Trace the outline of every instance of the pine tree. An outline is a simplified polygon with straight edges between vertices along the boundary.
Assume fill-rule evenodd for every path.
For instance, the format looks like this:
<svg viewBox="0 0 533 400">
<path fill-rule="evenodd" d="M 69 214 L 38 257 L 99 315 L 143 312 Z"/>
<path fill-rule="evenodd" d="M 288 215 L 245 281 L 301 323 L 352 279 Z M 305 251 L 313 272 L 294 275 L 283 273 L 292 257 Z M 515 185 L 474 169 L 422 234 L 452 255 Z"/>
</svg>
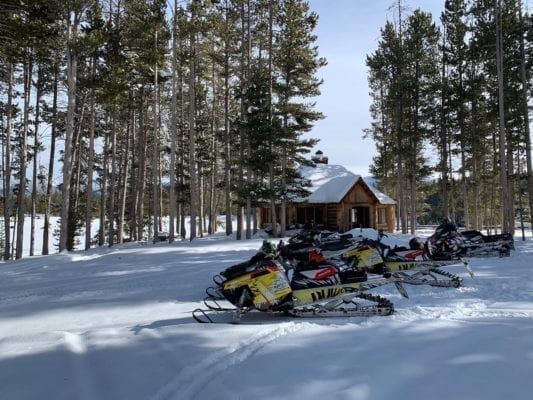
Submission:
<svg viewBox="0 0 533 400">
<path fill-rule="evenodd" d="M 63 163 L 62 172 L 63 179 L 62 188 L 62 195 L 60 232 L 59 251 L 68 250 L 72 250 L 71 245 L 73 236 L 71 220 L 72 213 L 71 206 L 71 187 L 73 175 L 73 144 L 75 132 L 75 122 L 76 104 L 78 69 L 78 52 L 80 28 L 81 20 L 85 4 L 81 1 L 74 1 L 69 3 L 66 12 L 67 28 L 66 43 L 67 73 L 67 106 L 66 127 Z"/>
<path fill-rule="evenodd" d="M 404 179 L 405 155 L 408 151 L 405 147 L 404 118 L 403 108 L 406 103 L 405 98 L 406 93 L 405 86 L 407 82 L 403 55 L 401 35 L 395 28 L 392 22 L 388 21 L 381 31 L 381 39 L 375 53 L 367 57 L 366 63 L 369 68 L 369 83 L 374 92 L 371 113 L 374 119 L 372 127 L 367 130 L 365 134 L 373 137 L 380 152 L 375 160 L 375 164 L 371 167 L 371 171 L 375 173 L 377 178 L 390 185 L 389 191 L 398 199 L 400 226 L 404 233 L 407 229 L 407 203 L 404 188 L 405 184 Z"/>
<path fill-rule="evenodd" d="M 102 48 L 105 42 L 105 22 L 103 18 L 101 5 L 97 2 L 93 2 L 88 12 L 88 24 L 85 32 L 86 37 L 88 60 L 88 72 L 87 87 L 89 91 L 90 112 L 88 132 L 87 171 L 87 178 L 85 198 L 85 250 L 90 249 L 92 240 L 91 234 L 93 214 L 93 199 L 94 195 L 93 188 L 95 165 L 95 143 L 97 119 L 97 94 L 101 89 L 98 83 L 98 75 L 102 67 L 99 65 L 102 54 Z"/>
<path fill-rule="evenodd" d="M 467 170 L 466 163 L 467 157 L 466 150 L 469 146 L 467 142 L 466 117 L 467 104 L 466 91 L 466 74 L 467 58 L 466 25 L 464 19 L 466 12 L 466 5 L 464 0 L 448 0 L 445 4 L 445 9 L 441 17 L 444 33 L 443 45 L 441 45 L 443 69 L 446 75 L 443 74 L 442 90 L 443 92 L 441 109 L 444 116 L 441 122 L 440 152 L 443 156 L 439 163 L 443 178 L 446 182 L 443 187 L 446 192 L 444 197 L 449 198 L 447 191 L 451 190 L 447 183 L 448 177 L 448 172 L 454 169 L 449 160 L 449 152 L 452 145 L 458 144 L 461 157 L 461 162 L 463 198 L 466 205 L 467 194 L 466 190 L 467 186 L 466 175 Z M 450 211 L 443 212 L 443 217 L 450 218 Z M 450 204 L 446 204 L 442 206 L 447 210 Z M 465 211 L 465 218 L 468 222 L 468 215 Z"/>
<path fill-rule="evenodd" d="M 408 132 L 406 136 L 406 178 L 408 178 L 410 189 L 410 225 L 413 234 L 416 226 L 418 182 L 422 181 L 430 175 L 431 171 L 428 161 L 423 155 L 423 150 L 427 141 L 432 136 L 436 128 L 433 117 L 438 111 L 435 106 L 438 102 L 434 90 L 438 79 L 437 46 L 439 34 L 430 14 L 424 13 L 418 9 L 409 17 L 405 37 L 405 47 L 408 61 L 406 73 L 407 81 L 407 120 Z"/>
<path fill-rule="evenodd" d="M 319 88 L 322 81 L 315 76 L 319 68 L 326 65 L 326 60 L 318 56 L 318 49 L 315 44 L 316 38 L 313 32 L 318 22 L 318 14 L 309 11 L 308 3 L 301 0 L 282 0 L 280 4 L 280 10 L 276 21 L 280 28 L 276 35 L 276 48 L 274 56 L 274 62 L 277 78 L 274 84 L 274 92 L 278 100 L 275 117 L 279 119 L 281 130 L 278 135 L 274 136 L 272 142 L 281 160 L 281 177 L 279 187 L 281 206 L 281 236 L 285 235 L 286 225 L 286 204 L 301 188 L 300 177 L 296 169 L 297 165 L 304 162 L 302 155 L 307 154 L 317 141 L 311 139 L 305 140 L 301 139 L 302 134 L 311 130 L 314 122 L 324 117 L 322 114 L 314 109 L 314 104 L 304 102 L 308 98 L 320 95 Z"/>
<path fill-rule="evenodd" d="M 525 151 L 527 188 L 530 214 L 529 224 L 533 227 L 533 170 L 531 150 L 531 145 L 530 126 L 528 100 L 530 96 L 530 86 L 531 72 L 528 76 L 529 67 L 533 62 L 533 57 L 530 56 L 533 51 L 531 44 L 533 40 L 533 34 L 532 30 L 526 28 L 533 26 L 533 17 L 527 15 L 523 16 L 521 2 L 519 2 L 520 7 L 518 11 L 519 15 L 518 33 L 520 46 L 520 67 L 522 90 L 522 102 L 524 143 Z M 523 213 L 521 193 L 521 186 L 519 189 L 519 198 L 520 216 L 523 217 Z M 529 37 L 530 51 L 528 56 L 525 45 L 526 40 L 525 35 L 529 33 Z M 519 169 L 518 174 L 522 173 Z"/>
</svg>

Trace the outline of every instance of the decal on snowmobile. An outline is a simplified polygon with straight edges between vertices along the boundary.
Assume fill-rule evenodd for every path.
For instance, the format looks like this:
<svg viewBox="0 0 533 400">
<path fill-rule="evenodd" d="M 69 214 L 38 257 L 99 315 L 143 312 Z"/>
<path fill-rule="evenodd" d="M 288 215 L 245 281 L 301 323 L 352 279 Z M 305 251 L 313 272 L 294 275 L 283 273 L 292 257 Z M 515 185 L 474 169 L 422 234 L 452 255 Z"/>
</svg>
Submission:
<svg viewBox="0 0 533 400">
<path fill-rule="evenodd" d="M 347 284 L 345 285 L 333 286 L 321 288 L 317 288 L 296 290 L 293 292 L 293 296 L 295 304 L 295 306 L 311 303 L 332 298 L 343 294 L 361 290 L 362 287 L 361 284 Z"/>
<path fill-rule="evenodd" d="M 260 310 L 267 310 L 285 301 L 286 297 L 291 293 L 292 289 L 283 269 L 277 266 L 274 261 L 270 261 L 255 270 L 244 275 L 224 283 L 222 289 L 222 293 L 232 293 L 238 289 L 246 290 L 247 287 L 251 293 L 252 297 L 251 301 L 256 308 Z M 234 300 L 234 297 L 228 294 L 227 296 Z"/>
<path fill-rule="evenodd" d="M 445 260 L 436 262 L 430 261 L 390 261 L 386 262 L 386 266 L 388 270 L 392 272 L 397 271 L 408 271 L 408 270 L 425 268 L 429 269 L 443 266 L 448 265 L 458 264 L 462 262 L 461 260 Z"/>
<path fill-rule="evenodd" d="M 372 268 L 375 266 L 383 264 L 384 261 L 382 256 L 376 248 L 369 246 L 365 246 L 361 247 L 357 247 L 343 254 L 343 258 L 348 259 L 357 258 L 357 267 L 362 268 Z"/>
</svg>

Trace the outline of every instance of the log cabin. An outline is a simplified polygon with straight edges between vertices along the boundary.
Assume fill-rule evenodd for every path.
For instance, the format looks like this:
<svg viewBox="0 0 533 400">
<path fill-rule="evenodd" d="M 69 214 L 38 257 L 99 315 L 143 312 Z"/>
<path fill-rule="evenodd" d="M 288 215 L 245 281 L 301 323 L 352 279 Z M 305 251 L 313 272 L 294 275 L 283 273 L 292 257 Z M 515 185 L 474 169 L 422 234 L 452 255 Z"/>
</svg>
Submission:
<svg viewBox="0 0 533 400">
<path fill-rule="evenodd" d="M 354 174 L 341 166 L 328 164 L 320 153 L 313 157 L 316 167 L 300 167 L 300 174 L 312 184 L 308 189 L 310 193 L 308 197 L 292 199 L 287 205 L 287 226 L 321 226 L 326 229 L 341 232 L 345 232 L 355 228 L 372 228 L 389 232 L 394 232 L 396 202 L 391 198 L 366 181 L 359 175 Z M 271 207 L 265 204 L 260 209 L 259 215 L 261 226 L 272 223 L 271 218 Z M 276 213 L 279 219 L 279 204 Z"/>
</svg>

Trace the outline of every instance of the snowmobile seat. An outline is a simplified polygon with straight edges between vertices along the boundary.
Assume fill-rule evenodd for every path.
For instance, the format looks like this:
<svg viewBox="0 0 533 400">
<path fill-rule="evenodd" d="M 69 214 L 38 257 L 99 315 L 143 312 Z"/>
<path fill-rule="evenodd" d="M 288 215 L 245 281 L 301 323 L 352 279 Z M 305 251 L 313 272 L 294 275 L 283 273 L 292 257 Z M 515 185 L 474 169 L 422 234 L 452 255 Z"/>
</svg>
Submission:
<svg viewBox="0 0 533 400">
<path fill-rule="evenodd" d="M 485 235 L 480 232 L 476 230 L 469 230 L 461 232 L 461 234 L 468 242 L 473 244 L 480 245 L 485 244 L 492 245 L 493 248 L 498 249 L 498 248 L 504 253 L 509 253 L 512 248 L 514 251 L 514 239 L 512 235 L 507 233 L 490 235 Z"/>
<path fill-rule="evenodd" d="M 254 270 L 261 266 L 266 259 L 265 254 L 260 251 L 249 260 L 238 264 L 228 267 L 228 268 L 219 274 L 229 280 L 236 278 Z"/>
<path fill-rule="evenodd" d="M 321 250 L 326 251 L 336 251 L 346 249 L 354 245 L 354 241 L 349 239 L 339 239 L 341 240 L 329 241 L 325 242 L 320 245 Z"/>
<path fill-rule="evenodd" d="M 296 270 L 291 280 L 291 287 L 294 289 L 304 289 L 308 288 L 329 286 L 339 284 L 340 280 L 337 268 L 331 265 L 308 270 Z"/>
<path fill-rule="evenodd" d="M 367 281 L 368 278 L 367 273 L 364 269 L 350 268 L 340 271 L 339 275 L 342 283 L 346 283 L 363 282 Z"/>
<path fill-rule="evenodd" d="M 424 247 L 424 242 L 418 237 L 413 237 L 409 242 L 409 246 L 411 250 L 422 250 Z"/>
</svg>

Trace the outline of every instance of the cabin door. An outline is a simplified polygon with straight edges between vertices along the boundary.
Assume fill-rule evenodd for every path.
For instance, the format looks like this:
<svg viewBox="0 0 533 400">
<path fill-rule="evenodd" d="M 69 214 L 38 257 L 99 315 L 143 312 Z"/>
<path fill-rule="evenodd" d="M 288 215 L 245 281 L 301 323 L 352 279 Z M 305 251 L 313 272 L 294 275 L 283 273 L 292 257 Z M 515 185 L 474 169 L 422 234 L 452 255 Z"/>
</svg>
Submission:
<svg viewBox="0 0 533 400">
<path fill-rule="evenodd" d="M 358 228 L 367 228 L 371 227 L 370 224 L 370 208 L 361 206 L 359 207 L 351 207 L 351 229 Z"/>
</svg>

